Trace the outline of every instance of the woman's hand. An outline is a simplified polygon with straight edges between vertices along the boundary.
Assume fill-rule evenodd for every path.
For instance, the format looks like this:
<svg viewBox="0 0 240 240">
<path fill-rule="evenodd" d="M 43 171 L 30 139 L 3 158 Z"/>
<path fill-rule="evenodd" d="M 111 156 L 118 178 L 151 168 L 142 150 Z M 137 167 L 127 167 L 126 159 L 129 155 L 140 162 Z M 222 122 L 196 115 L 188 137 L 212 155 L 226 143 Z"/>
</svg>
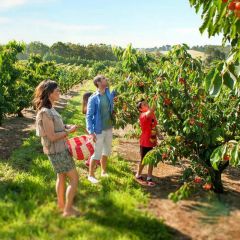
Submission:
<svg viewBox="0 0 240 240">
<path fill-rule="evenodd" d="M 76 125 L 72 125 L 68 126 L 67 132 L 70 133 L 72 133 L 76 131 L 77 127 Z"/>
</svg>

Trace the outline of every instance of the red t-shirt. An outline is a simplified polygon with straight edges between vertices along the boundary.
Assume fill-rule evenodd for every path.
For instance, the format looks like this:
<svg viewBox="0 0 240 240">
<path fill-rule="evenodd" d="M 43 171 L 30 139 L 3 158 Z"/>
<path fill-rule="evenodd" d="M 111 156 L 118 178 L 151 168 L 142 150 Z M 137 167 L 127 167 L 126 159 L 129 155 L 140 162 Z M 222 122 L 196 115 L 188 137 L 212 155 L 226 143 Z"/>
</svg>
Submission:
<svg viewBox="0 0 240 240">
<path fill-rule="evenodd" d="M 140 146 L 147 147 L 155 147 L 157 143 L 156 131 L 156 127 L 157 123 L 156 117 L 154 113 L 147 117 L 146 114 L 147 113 L 141 113 L 139 119 L 142 132 L 140 139 Z"/>
</svg>

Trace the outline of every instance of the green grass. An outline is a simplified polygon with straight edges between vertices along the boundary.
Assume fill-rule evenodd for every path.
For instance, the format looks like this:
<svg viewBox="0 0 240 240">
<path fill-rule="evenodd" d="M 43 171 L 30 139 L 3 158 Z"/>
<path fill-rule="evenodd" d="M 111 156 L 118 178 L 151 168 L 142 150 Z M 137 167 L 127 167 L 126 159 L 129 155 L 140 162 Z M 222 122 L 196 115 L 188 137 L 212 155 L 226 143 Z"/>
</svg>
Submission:
<svg viewBox="0 0 240 240">
<path fill-rule="evenodd" d="M 77 161 L 77 167 L 80 177 L 80 182 L 76 198 L 75 205 L 83 212 L 83 217 L 64 219 L 58 212 L 56 205 L 55 182 L 56 177 L 46 156 L 42 154 L 39 138 L 32 134 L 19 149 L 15 150 L 9 160 L 0 162 L 0 239 L 51 239 L 116 240 L 141 239 L 157 240 L 158 239 L 171 239 L 171 236 L 162 221 L 156 219 L 146 212 L 139 209 L 147 204 L 147 196 L 144 192 L 135 182 L 128 163 L 116 155 L 113 155 L 109 161 L 109 168 L 110 178 L 101 180 L 100 184 L 96 186 L 89 183 L 86 178 L 87 170 L 83 162 Z M 81 96 L 85 89 L 82 89 L 79 96 L 74 97 L 62 114 L 67 123 L 75 123 L 84 125 L 85 117 L 80 112 L 80 106 Z M 96 175 L 99 176 L 99 168 Z"/>
</svg>

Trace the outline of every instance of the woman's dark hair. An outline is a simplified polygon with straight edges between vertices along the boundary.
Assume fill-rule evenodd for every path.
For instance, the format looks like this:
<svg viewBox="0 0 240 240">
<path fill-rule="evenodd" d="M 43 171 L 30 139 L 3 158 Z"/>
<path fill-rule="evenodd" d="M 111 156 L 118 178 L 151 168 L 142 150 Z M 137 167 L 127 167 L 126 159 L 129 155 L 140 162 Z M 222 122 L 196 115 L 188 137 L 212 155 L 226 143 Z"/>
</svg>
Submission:
<svg viewBox="0 0 240 240">
<path fill-rule="evenodd" d="M 137 108 L 140 112 L 140 110 L 142 106 L 142 103 L 146 100 L 142 99 L 141 100 L 137 102 Z"/>
<path fill-rule="evenodd" d="M 58 87 L 58 85 L 55 81 L 49 80 L 43 80 L 36 88 L 34 94 L 34 98 L 33 103 L 36 110 L 38 111 L 43 107 L 48 108 L 48 109 L 52 108 L 52 105 L 49 99 L 49 95 Z"/>
<path fill-rule="evenodd" d="M 82 111 L 83 114 L 86 114 L 86 110 L 88 102 L 89 97 L 93 94 L 90 92 L 86 92 L 83 96 Z"/>
</svg>

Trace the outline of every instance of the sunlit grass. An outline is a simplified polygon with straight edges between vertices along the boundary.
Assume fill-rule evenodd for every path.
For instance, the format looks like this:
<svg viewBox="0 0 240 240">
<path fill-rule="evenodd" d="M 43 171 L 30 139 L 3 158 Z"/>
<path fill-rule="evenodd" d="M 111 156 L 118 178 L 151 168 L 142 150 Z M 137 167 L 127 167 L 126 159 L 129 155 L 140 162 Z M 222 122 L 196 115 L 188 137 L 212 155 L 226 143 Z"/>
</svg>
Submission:
<svg viewBox="0 0 240 240">
<path fill-rule="evenodd" d="M 139 186 L 135 182 L 128 163 L 115 154 L 109 161 L 109 168 L 110 177 L 106 179 L 102 179 L 99 185 L 92 185 L 86 180 L 87 172 L 84 162 L 77 162 L 77 167 L 80 177 L 80 182 L 75 203 L 82 213 L 81 218 L 62 218 L 56 207 L 55 180 L 55 174 L 48 159 L 42 152 L 39 138 L 32 134 L 19 149 L 15 150 L 9 160 L 0 162 L 0 239 L 65 239 L 100 240 L 157 239 L 171 239 L 164 224 L 147 213 L 139 210 L 139 206 L 142 206 L 147 203 L 147 196 Z M 82 89 L 80 95 L 73 98 L 66 109 L 61 113 L 67 123 L 71 123 L 85 125 L 85 116 L 81 114 L 81 96 L 85 89 Z M 81 130 L 76 134 L 83 134 Z M 99 168 L 96 175 L 99 176 Z"/>
</svg>

